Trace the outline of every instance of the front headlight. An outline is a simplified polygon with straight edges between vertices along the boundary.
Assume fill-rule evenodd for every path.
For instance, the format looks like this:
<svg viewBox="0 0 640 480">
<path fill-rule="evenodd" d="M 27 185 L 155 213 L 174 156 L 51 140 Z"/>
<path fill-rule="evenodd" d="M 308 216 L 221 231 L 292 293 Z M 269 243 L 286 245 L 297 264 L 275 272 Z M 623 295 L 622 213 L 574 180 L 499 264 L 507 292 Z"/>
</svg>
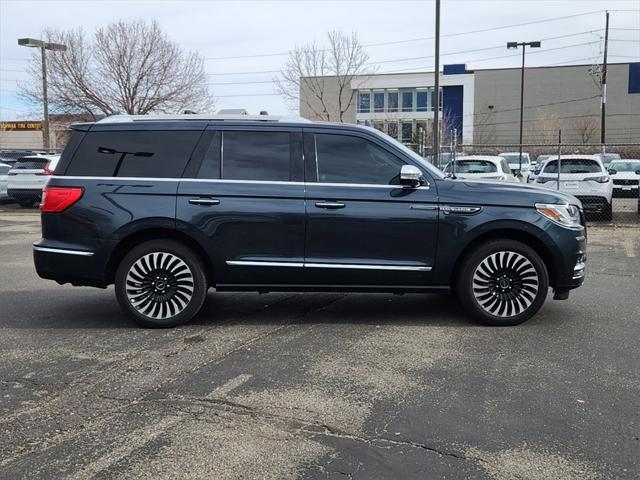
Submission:
<svg viewBox="0 0 640 480">
<path fill-rule="evenodd" d="M 560 204 L 535 204 L 536 209 L 540 214 L 563 227 L 577 229 L 581 228 L 580 217 L 580 212 L 578 207 L 574 205 Z"/>
</svg>

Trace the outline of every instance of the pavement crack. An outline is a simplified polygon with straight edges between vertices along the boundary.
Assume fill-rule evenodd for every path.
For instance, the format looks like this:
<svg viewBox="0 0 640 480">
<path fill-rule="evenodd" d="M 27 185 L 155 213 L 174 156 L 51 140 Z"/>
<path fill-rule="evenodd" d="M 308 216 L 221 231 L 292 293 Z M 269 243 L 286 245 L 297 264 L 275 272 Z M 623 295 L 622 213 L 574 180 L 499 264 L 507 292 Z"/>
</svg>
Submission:
<svg viewBox="0 0 640 480">
<path fill-rule="evenodd" d="M 298 432 L 310 437 L 321 436 L 342 439 L 365 444 L 370 447 L 387 449 L 395 447 L 406 447 L 423 450 L 444 457 L 452 458 L 463 461 L 471 461 L 483 463 L 487 463 L 487 460 L 475 455 L 468 455 L 431 446 L 421 443 L 408 440 L 399 440 L 382 437 L 368 437 L 344 431 L 336 427 L 319 422 L 313 422 L 293 416 L 277 414 L 247 405 L 219 398 L 179 396 L 177 397 L 170 397 L 150 399 L 144 401 L 159 401 L 174 405 L 175 410 L 183 413 L 192 415 L 195 419 L 203 421 L 212 421 L 204 415 L 174 404 L 183 402 L 189 405 L 197 404 L 213 408 L 221 407 L 228 413 L 267 420 L 276 421 L 285 429 L 293 433 Z"/>
</svg>

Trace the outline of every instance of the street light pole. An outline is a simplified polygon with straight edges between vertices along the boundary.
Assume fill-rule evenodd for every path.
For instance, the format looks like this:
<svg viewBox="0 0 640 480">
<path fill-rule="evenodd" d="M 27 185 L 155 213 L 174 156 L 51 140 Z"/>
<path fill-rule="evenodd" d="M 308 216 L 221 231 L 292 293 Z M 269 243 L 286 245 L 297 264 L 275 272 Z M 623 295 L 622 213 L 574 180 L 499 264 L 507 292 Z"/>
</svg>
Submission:
<svg viewBox="0 0 640 480">
<path fill-rule="evenodd" d="M 49 123 L 48 100 L 47 75 L 46 56 L 46 50 L 44 44 L 41 47 L 41 58 L 42 76 L 43 84 L 42 88 L 43 94 L 43 146 L 47 153 L 50 149 L 50 130 Z"/>
<path fill-rule="evenodd" d="M 439 119 L 440 97 L 439 87 L 440 82 L 439 75 L 439 65 L 440 61 L 439 57 L 440 43 L 440 0 L 435 0 L 435 56 L 434 81 L 435 99 L 432 140 L 433 141 L 432 152 L 432 158 L 433 164 L 438 168 L 440 164 L 439 151 L 440 142 L 439 127 Z"/>
<path fill-rule="evenodd" d="M 520 92 L 520 112 L 519 135 L 519 164 L 518 177 L 522 177 L 522 161 L 523 139 L 523 122 L 524 100 L 525 63 L 525 58 L 526 46 L 529 46 L 533 48 L 538 48 L 542 45 L 540 41 L 535 41 L 533 42 L 507 42 L 507 48 L 510 49 L 517 48 L 522 45 L 522 58 Z"/>
<path fill-rule="evenodd" d="M 47 75 L 46 54 L 46 50 L 62 51 L 66 51 L 66 46 L 61 44 L 49 43 L 42 40 L 27 38 L 18 39 L 18 45 L 22 46 L 40 48 L 41 50 L 42 84 L 43 102 L 43 148 L 48 151 L 50 148 L 50 132 L 49 123 L 48 100 Z"/>
</svg>

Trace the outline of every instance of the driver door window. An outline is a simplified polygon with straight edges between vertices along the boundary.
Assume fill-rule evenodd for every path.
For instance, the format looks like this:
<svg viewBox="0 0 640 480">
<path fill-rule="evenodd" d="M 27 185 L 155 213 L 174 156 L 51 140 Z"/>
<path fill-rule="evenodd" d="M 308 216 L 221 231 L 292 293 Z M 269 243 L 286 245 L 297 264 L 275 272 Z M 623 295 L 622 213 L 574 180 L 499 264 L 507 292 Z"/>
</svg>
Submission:
<svg viewBox="0 0 640 480">
<path fill-rule="evenodd" d="M 326 134 L 317 134 L 315 138 L 316 142 L 316 151 L 318 182 L 326 183 L 360 184 L 383 185 L 399 185 L 399 173 L 404 162 L 397 157 L 370 141 L 354 136 Z"/>
</svg>

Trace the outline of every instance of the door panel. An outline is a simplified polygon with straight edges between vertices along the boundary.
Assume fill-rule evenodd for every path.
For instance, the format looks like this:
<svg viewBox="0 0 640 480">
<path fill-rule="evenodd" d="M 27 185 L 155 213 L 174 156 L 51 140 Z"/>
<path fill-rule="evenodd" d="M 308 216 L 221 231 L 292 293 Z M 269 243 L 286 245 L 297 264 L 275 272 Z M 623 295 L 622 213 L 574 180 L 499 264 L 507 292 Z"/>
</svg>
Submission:
<svg viewBox="0 0 640 480">
<path fill-rule="evenodd" d="M 437 197 L 430 188 L 407 189 L 391 186 L 368 186 L 328 185 L 307 183 L 307 220 L 305 270 L 307 281 L 316 284 L 401 285 L 428 285 L 430 277 L 430 269 L 434 266 L 438 223 Z M 343 204 L 341 208 L 326 208 L 315 206 L 326 202 Z"/>
<path fill-rule="evenodd" d="M 406 285 L 420 286 L 429 284 L 435 260 L 438 223 L 437 194 L 434 187 L 404 188 L 398 184 L 401 166 L 412 163 L 386 147 L 384 142 L 370 134 L 324 132 L 319 129 L 308 129 L 304 135 L 307 212 L 305 257 L 305 276 L 309 283 L 324 285 L 338 284 L 351 285 L 399 286 Z"/>
<path fill-rule="evenodd" d="M 216 283 L 228 285 L 270 285 L 300 283 L 304 258 L 305 200 L 302 178 L 302 149 L 301 130 L 292 128 L 244 128 L 227 125 L 208 129 L 204 136 L 210 143 L 197 149 L 205 158 L 193 160 L 198 168 L 186 168 L 194 178 L 181 180 L 178 192 L 177 211 L 178 228 L 193 229 L 192 234 L 204 244 L 208 254 L 212 258 Z M 290 148 L 285 144 L 290 137 Z"/>
<path fill-rule="evenodd" d="M 181 182 L 178 193 L 177 219 L 192 227 L 206 243 L 207 252 L 214 261 L 214 271 L 217 283 L 234 284 L 275 284 L 300 282 L 301 266 L 304 259 L 304 185 L 300 183 L 283 184 L 271 183 L 190 180 Z M 262 262 L 285 264 L 300 264 L 299 269 L 288 266 L 261 266 Z"/>
</svg>

